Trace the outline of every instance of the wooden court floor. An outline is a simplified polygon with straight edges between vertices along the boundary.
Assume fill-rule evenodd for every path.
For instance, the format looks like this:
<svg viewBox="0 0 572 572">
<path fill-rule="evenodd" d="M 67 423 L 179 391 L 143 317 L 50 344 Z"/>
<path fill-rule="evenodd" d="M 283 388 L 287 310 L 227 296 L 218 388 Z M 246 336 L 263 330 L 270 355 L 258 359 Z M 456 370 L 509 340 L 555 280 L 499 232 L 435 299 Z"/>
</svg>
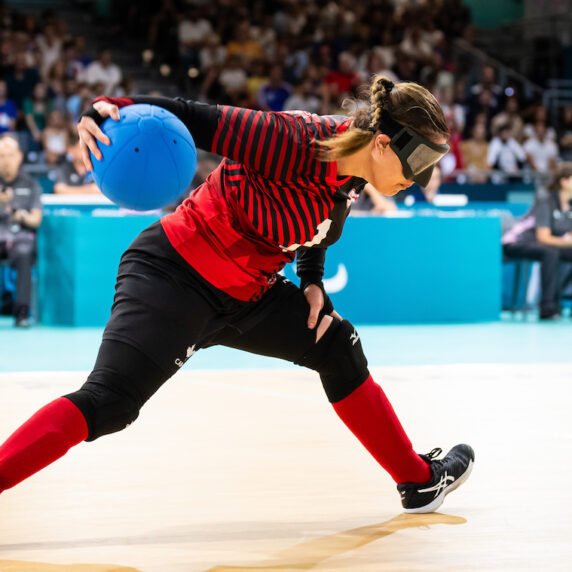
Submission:
<svg viewBox="0 0 572 572">
<path fill-rule="evenodd" d="M 394 485 L 335 416 L 314 373 L 296 369 L 265 371 L 181 371 L 145 406 L 138 421 L 121 433 L 75 448 L 65 458 L 0 497 L 0 572 L 183 572 L 314 571 L 359 572 L 388 571 L 572 571 L 572 365 L 483 365 L 377 368 L 372 371 L 392 401 L 419 452 L 467 441 L 476 449 L 476 466 L 469 481 L 448 497 L 438 513 L 427 515 L 403 515 Z M 77 388 L 85 375 L 70 373 L 16 373 L 0 375 L 0 440 L 48 400 Z"/>
</svg>

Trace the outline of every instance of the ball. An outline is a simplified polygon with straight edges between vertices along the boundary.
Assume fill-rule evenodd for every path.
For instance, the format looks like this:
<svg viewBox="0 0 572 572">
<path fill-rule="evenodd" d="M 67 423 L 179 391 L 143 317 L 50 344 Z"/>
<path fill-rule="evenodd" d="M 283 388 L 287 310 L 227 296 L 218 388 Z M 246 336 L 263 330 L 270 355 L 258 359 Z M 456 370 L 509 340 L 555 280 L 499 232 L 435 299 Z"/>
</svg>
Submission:
<svg viewBox="0 0 572 572">
<path fill-rule="evenodd" d="M 196 146 L 190 133 L 182 121 L 169 111 L 158 106 L 146 104 L 135 104 L 119 109 L 120 120 L 106 119 L 101 128 L 111 141 L 110 146 L 97 142 L 103 156 L 101 162 L 91 154 L 94 180 L 104 195 L 119 206 L 133 210 L 145 211 L 163 208 L 176 202 L 188 188 L 196 171 L 197 159 Z"/>
</svg>

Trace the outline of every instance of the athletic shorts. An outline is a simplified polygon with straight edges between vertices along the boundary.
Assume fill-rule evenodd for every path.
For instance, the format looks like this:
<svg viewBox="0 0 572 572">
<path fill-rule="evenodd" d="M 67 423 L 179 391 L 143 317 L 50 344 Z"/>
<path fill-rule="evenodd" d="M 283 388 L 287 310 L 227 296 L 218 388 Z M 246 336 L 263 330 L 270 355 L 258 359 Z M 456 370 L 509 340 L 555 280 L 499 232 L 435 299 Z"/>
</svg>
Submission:
<svg viewBox="0 0 572 572">
<path fill-rule="evenodd" d="M 304 357 L 315 345 L 317 328 L 310 330 L 307 326 L 309 306 L 301 290 L 282 276 L 257 302 L 240 301 L 217 289 L 201 277 L 179 254 L 171 245 L 159 221 L 142 232 L 123 255 L 119 266 L 114 300 L 109 321 L 104 331 L 103 339 L 119 341 L 137 349 L 162 370 L 166 378 L 171 376 L 200 349 L 216 345 L 232 347 L 252 353 L 279 358 L 303 365 Z"/>
</svg>

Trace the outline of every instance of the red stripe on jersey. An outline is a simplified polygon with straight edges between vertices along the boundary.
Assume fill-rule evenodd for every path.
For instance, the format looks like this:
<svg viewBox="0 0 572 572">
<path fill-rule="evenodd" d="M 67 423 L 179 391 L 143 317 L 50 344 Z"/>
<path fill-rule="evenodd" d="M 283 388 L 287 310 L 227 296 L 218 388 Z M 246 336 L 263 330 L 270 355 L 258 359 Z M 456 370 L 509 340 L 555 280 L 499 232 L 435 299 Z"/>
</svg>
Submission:
<svg viewBox="0 0 572 572">
<path fill-rule="evenodd" d="M 222 112 L 220 121 L 219 121 L 217 129 L 213 138 L 210 151 L 213 153 L 217 153 L 218 143 L 221 133 L 222 133 L 228 111 L 228 107 L 222 107 Z"/>
<path fill-rule="evenodd" d="M 125 97 L 117 98 L 112 98 L 104 96 L 99 96 L 93 100 L 93 104 L 99 101 L 103 101 L 115 105 L 120 108 L 134 104 L 133 99 Z"/>
<path fill-rule="evenodd" d="M 263 114 L 262 111 L 253 112 L 249 111 L 249 117 L 253 121 L 249 129 L 249 133 L 248 138 L 245 145 L 246 153 L 245 151 L 245 156 L 250 153 L 250 150 L 252 145 L 252 141 L 260 120 Z"/>
<path fill-rule="evenodd" d="M 236 119 L 241 109 L 236 107 L 231 114 L 229 124 L 229 128 L 225 136 L 222 148 L 222 152 L 221 152 L 223 156 L 228 156 L 228 149 L 231 137 L 233 136 L 233 132 L 236 128 L 235 123 L 236 123 Z"/>
<path fill-rule="evenodd" d="M 255 169 L 260 170 L 261 164 L 263 157 L 263 148 L 258 148 L 256 156 L 253 162 Z M 262 146 L 269 126 L 269 121 L 265 118 L 261 133 L 259 139 L 258 144 Z M 250 147 L 249 150 L 250 152 Z"/>
</svg>

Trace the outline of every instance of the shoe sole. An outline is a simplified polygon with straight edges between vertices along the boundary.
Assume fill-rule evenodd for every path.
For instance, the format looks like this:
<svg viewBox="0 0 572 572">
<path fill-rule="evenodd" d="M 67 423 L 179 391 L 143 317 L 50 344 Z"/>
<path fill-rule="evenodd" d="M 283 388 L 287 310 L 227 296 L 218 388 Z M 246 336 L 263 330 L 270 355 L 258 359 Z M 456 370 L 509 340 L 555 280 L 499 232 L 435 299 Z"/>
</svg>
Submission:
<svg viewBox="0 0 572 572">
<path fill-rule="evenodd" d="M 429 513 L 433 512 L 440 507 L 444 500 L 445 496 L 457 488 L 467 480 L 471 473 L 474 463 L 471 459 L 465 471 L 456 481 L 446 488 L 430 503 L 421 507 L 410 509 L 403 509 L 404 512 L 409 513 Z"/>
</svg>

